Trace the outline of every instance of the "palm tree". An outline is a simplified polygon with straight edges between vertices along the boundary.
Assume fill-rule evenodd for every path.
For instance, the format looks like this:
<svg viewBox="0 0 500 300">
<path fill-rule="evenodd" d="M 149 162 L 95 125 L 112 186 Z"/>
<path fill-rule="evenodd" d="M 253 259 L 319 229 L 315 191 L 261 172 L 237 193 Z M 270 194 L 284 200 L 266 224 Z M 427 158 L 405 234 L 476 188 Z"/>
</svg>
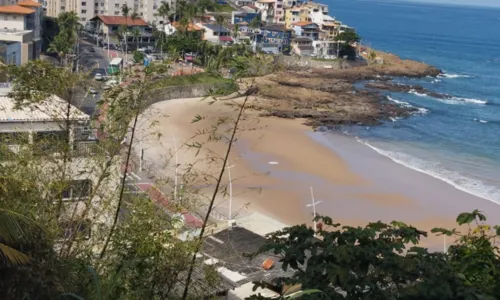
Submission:
<svg viewBox="0 0 500 300">
<path fill-rule="evenodd" d="M 50 44 L 48 50 L 48 52 L 55 53 L 57 54 L 60 60 L 61 67 L 62 66 L 64 66 L 66 61 L 66 55 L 70 53 L 71 53 L 73 47 L 73 43 L 71 43 L 69 36 L 68 38 L 68 33 L 61 32 L 61 33 L 54 37 L 54 39 Z"/>
<path fill-rule="evenodd" d="M 216 24 L 220 25 L 219 26 L 219 37 L 218 41 L 220 44 L 220 35 L 222 30 L 222 26 L 224 22 L 224 17 L 220 15 L 216 17 Z"/>
<path fill-rule="evenodd" d="M 163 28 L 165 31 L 165 24 L 167 21 L 170 14 L 170 7 L 168 3 L 164 1 L 162 1 L 157 13 L 158 15 L 158 16 L 162 17 L 163 21 Z M 163 56 L 163 46 L 161 43 L 161 52 Z M 166 41 L 166 33 L 165 35 L 165 43 Z"/>
<path fill-rule="evenodd" d="M 0 209 L 0 257 L 2 261 L 11 264 L 25 264 L 30 261 L 30 257 L 26 254 L 16 249 L 14 245 L 20 244 L 28 238 L 28 233 L 34 229 L 40 230 L 41 228 L 32 220 L 22 215 L 12 211 L 4 209 Z"/>
<path fill-rule="evenodd" d="M 236 24 L 234 25 L 233 34 L 233 38 L 236 39 L 239 37 L 239 32 L 240 28 L 238 24 Z"/>
<path fill-rule="evenodd" d="M 135 42 L 138 43 L 139 41 L 140 36 L 141 38 L 141 33 L 139 29 L 137 28 L 133 28 L 132 33 L 133 37 Z"/>
<path fill-rule="evenodd" d="M 128 42 L 127 38 L 128 24 L 128 17 L 130 13 L 130 9 L 127 4 L 124 4 L 121 9 L 122 13 L 123 16 L 125 17 L 126 29 L 124 33 L 125 39 L 125 61 L 128 62 Z"/>
</svg>

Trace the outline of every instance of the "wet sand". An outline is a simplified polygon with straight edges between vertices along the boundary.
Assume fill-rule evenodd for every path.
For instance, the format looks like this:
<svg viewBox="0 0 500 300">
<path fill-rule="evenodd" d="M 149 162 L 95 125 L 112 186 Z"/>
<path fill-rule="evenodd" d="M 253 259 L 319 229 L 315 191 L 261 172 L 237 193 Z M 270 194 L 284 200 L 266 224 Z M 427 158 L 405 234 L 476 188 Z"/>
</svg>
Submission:
<svg viewBox="0 0 500 300">
<path fill-rule="evenodd" d="M 311 201 L 311 186 L 316 200 L 322 202 L 315 206 L 318 214 L 330 216 L 336 221 L 346 225 L 361 226 L 371 221 L 403 221 L 425 231 L 435 227 L 453 228 L 456 214 L 477 208 L 485 212 L 494 223 L 500 224 L 500 206 L 462 192 L 443 182 L 395 163 L 350 138 L 334 134 L 314 133 L 299 120 L 288 120 L 273 118 L 260 118 L 253 112 L 247 110 L 230 157 L 233 194 L 231 216 L 235 218 L 257 211 L 290 225 L 303 223 L 312 224 L 312 207 L 306 207 Z M 237 110 L 227 105 L 228 101 L 219 101 L 210 105 L 208 100 L 192 99 L 177 99 L 154 104 L 139 121 L 142 129 L 139 134 L 145 153 L 145 160 L 161 169 L 171 177 L 175 168 L 174 143 L 178 149 L 179 173 L 190 171 L 198 176 L 190 176 L 191 183 L 200 187 L 200 194 L 192 196 L 205 201 L 213 189 L 227 145 L 225 138 L 230 135 L 231 121 L 237 114 Z M 229 215 L 228 194 L 219 193 L 215 209 L 225 215 Z M 426 240 L 423 244 L 438 250 L 442 249 L 443 237 L 434 237 Z M 223 175 L 223 184 L 228 185 L 228 172 Z M 200 116 L 198 122 L 191 123 L 196 114 Z M 159 137 L 144 132 L 161 133 Z M 220 123 L 216 131 L 212 125 Z M 137 143 L 134 148 L 139 152 Z M 157 123 L 153 128 L 150 123 Z"/>
</svg>

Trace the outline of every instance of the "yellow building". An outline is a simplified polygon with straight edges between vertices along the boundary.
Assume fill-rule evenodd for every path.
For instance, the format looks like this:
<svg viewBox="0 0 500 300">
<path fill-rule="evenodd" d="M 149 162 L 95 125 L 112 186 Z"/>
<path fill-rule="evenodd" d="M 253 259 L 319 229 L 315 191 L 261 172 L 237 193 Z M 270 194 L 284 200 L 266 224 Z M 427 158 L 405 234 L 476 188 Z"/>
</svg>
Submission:
<svg viewBox="0 0 500 300">
<path fill-rule="evenodd" d="M 292 23 L 299 22 L 300 20 L 300 9 L 299 7 L 296 7 L 292 8 L 286 8 L 285 11 L 285 27 L 288 29 L 292 29 L 293 27 Z"/>
</svg>

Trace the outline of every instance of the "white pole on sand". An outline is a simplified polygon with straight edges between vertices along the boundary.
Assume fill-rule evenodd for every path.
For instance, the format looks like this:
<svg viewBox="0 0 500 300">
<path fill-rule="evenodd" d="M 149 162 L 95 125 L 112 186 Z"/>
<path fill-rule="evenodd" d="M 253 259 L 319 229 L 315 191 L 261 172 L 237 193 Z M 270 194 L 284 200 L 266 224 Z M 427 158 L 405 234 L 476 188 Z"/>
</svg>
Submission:
<svg viewBox="0 0 500 300">
<path fill-rule="evenodd" d="M 312 186 L 310 186 L 311 199 L 312 203 L 305 206 L 308 207 L 313 207 L 313 213 L 315 219 L 316 217 L 316 205 L 322 203 L 320 202 L 324 202 L 321 200 L 316 202 L 315 200 Z M 316 220 L 314 220 L 313 225 L 314 232 L 316 232 L 317 228 L 317 224 Z"/>
<path fill-rule="evenodd" d="M 175 167 L 174 186 L 174 201 L 178 200 L 177 199 L 177 194 L 178 174 L 178 160 L 177 149 L 177 145 L 175 136 L 173 136 L 174 149 L 175 161 Z"/>
<path fill-rule="evenodd" d="M 231 172 L 231 168 L 235 167 L 235 165 L 231 165 L 227 167 L 228 172 L 229 186 L 229 221 L 233 220 L 232 219 L 232 181 Z"/>
</svg>

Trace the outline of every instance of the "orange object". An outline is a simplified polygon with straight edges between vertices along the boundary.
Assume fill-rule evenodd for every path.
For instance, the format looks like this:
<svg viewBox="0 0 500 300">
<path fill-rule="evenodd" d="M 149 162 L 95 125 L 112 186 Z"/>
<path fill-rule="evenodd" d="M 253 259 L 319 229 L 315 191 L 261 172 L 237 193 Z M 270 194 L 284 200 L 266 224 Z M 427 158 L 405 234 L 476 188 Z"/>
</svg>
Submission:
<svg viewBox="0 0 500 300">
<path fill-rule="evenodd" d="M 262 268 L 266 270 L 267 270 L 271 269 L 274 265 L 274 262 L 270 259 L 266 259 L 262 264 Z"/>
</svg>

